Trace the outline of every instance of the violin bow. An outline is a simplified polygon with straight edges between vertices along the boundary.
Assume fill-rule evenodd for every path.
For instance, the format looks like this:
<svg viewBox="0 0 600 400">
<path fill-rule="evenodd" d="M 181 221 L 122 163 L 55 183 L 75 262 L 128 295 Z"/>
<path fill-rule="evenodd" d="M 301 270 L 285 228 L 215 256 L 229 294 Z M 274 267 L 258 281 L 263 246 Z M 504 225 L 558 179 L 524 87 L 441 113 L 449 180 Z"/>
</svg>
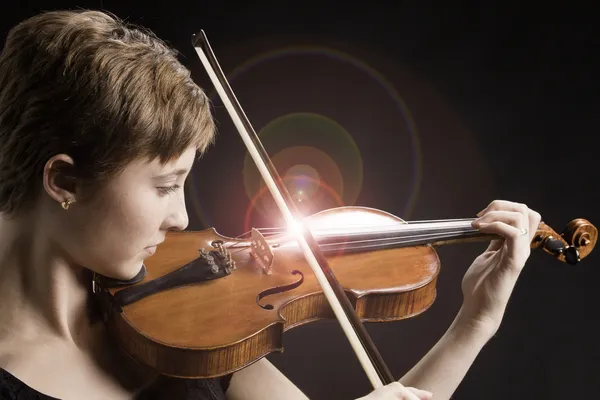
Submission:
<svg viewBox="0 0 600 400">
<path fill-rule="evenodd" d="M 299 245 L 344 332 L 357 356 L 371 383 L 375 389 L 395 381 L 393 376 L 387 367 L 369 335 L 361 322 L 324 256 L 311 232 L 300 224 L 294 216 L 299 214 L 297 208 L 256 133 L 237 100 L 212 50 L 205 33 L 202 29 L 198 34 L 192 35 L 192 44 L 235 125 L 262 177 L 267 185 L 289 228 L 294 232 Z"/>
</svg>

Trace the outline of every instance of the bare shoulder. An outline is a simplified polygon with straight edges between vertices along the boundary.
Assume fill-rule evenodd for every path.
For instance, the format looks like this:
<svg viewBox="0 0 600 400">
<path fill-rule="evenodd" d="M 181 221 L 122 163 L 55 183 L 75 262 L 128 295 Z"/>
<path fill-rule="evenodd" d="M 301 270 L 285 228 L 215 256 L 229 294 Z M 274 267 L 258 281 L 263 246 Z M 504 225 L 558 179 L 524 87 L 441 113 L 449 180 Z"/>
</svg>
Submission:
<svg viewBox="0 0 600 400">
<path fill-rule="evenodd" d="M 112 376 L 108 374 L 86 355 L 82 353 L 56 343 L 43 343 L 35 344 L 12 341 L 12 345 L 7 341 L 1 341 L 0 346 L 0 367 L 28 386 L 36 391 L 52 397 L 62 399 L 85 398 L 90 400 L 111 398 L 117 400 L 127 400 L 133 398 L 135 391 L 127 390 Z"/>
<path fill-rule="evenodd" d="M 271 363 L 265 358 L 262 359 L 248 367 L 233 374 L 227 394 L 228 400 L 272 400 L 284 398 L 290 400 L 304 400 L 309 398 Z"/>
</svg>

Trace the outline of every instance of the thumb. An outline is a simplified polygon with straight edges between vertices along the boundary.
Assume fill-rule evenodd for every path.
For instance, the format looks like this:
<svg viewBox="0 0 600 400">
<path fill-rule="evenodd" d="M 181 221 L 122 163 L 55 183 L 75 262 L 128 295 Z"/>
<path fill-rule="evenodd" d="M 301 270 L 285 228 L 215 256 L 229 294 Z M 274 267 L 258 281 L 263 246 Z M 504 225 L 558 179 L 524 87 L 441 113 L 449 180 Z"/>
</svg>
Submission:
<svg viewBox="0 0 600 400">
<path fill-rule="evenodd" d="M 433 393 L 428 391 L 419 389 L 412 387 L 406 387 L 406 389 L 407 389 L 417 396 L 420 400 L 432 400 L 433 398 Z"/>
</svg>

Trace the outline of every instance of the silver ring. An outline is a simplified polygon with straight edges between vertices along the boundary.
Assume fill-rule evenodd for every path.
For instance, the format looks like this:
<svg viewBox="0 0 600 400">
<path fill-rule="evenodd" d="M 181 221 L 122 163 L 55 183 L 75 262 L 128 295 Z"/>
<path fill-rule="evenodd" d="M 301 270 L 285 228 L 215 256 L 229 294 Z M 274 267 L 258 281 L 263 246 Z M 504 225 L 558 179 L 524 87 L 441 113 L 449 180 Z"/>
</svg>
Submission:
<svg viewBox="0 0 600 400">
<path fill-rule="evenodd" d="M 528 231 L 527 229 L 520 229 L 520 235 L 522 236 L 527 235 Z"/>
</svg>

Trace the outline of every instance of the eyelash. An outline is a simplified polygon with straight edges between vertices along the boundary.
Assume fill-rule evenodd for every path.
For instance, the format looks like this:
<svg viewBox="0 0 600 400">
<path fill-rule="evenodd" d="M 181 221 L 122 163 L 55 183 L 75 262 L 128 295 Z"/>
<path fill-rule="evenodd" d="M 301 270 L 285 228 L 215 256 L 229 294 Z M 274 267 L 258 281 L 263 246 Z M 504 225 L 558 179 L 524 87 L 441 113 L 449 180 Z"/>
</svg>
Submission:
<svg viewBox="0 0 600 400">
<path fill-rule="evenodd" d="M 158 188 L 162 194 L 169 194 L 173 192 L 174 192 L 180 188 L 180 185 L 172 185 L 174 186 L 164 187 L 158 187 Z"/>
</svg>

